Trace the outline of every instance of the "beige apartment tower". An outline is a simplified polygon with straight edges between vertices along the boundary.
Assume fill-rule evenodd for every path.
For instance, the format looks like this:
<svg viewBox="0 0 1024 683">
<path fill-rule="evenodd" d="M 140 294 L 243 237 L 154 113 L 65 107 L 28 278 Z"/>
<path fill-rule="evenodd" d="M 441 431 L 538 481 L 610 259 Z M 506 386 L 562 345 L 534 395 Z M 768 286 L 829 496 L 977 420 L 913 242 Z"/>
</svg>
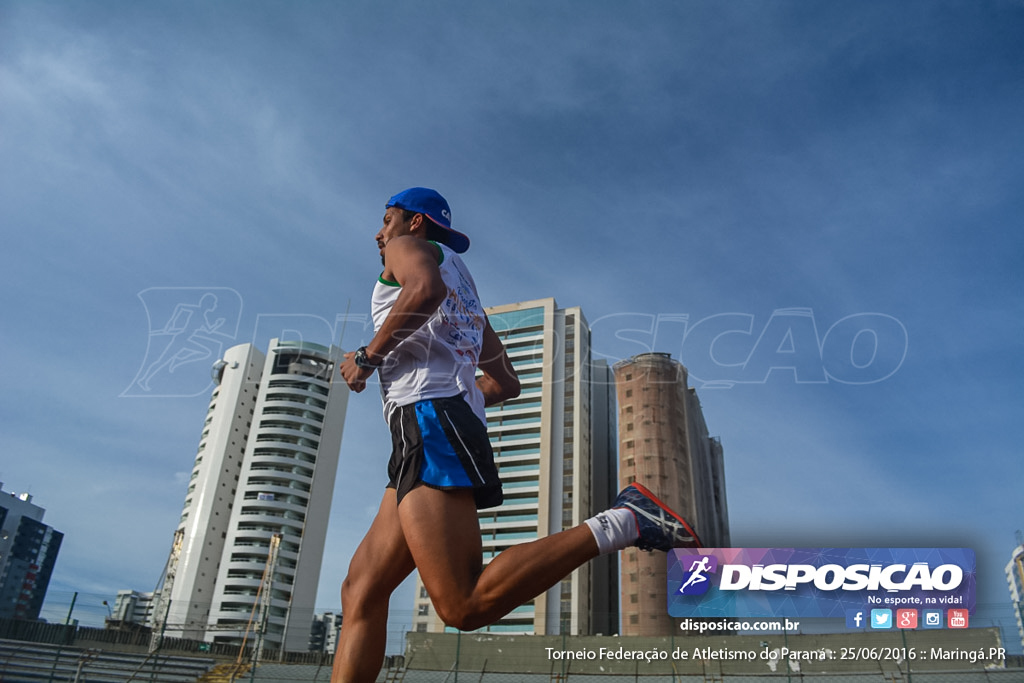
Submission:
<svg viewBox="0 0 1024 683">
<path fill-rule="evenodd" d="M 635 481 L 648 488 L 689 521 L 706 547 L 730 547 L 722 447 L 718 439 L 710 437 L 696 392 L 688 387 L 686 369 L 666 353 L 645 353 L 613 365 L 619 414 L 619 482 L 622 488 Z M 621 634 L 625 636 L 668 636 L 677 631 L 666 609 L 666 561 L 663 553 L 645 553 L 629 547 L 620 554 L 621 598 Z"/>
</svg>

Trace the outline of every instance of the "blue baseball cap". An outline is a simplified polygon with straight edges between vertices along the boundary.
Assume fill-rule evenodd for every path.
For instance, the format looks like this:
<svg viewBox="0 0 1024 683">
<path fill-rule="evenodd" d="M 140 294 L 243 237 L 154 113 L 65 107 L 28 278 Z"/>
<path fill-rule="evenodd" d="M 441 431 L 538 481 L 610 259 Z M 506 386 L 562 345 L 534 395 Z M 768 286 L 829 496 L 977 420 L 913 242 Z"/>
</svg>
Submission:
<svg viewBox="0 0 1024 683">
<path fill-rule="evenodd" d="M 469 247 L 470 241 L 467 236 L 451 228 L 451 211 L 446 199 L 435 190 L 421 187 L 414 187 L 405 190 L 391 197 L 385 207 L 394 207 L 423 214 L 444 231 L 444 237 L 440 241 L 458 253 L 464 253 Z"/>
</svg>

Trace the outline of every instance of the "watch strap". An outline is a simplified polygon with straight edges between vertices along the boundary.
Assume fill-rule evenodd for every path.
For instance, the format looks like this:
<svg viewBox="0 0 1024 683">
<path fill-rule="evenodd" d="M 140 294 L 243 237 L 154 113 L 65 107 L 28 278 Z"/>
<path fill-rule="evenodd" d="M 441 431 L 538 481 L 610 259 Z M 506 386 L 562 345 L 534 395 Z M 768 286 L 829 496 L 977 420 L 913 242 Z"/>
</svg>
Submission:
<svg viewBox="0 0 1024 683">
<path fill-rule="evenodd" d="M 371 363 L 367 357 L 366 346 L 362 346 L 355 352 L 354 359 L 356 365 L 361 368 L 372 369 L 376 369 L 380 367 L 380 364 Z"/>
</svg>

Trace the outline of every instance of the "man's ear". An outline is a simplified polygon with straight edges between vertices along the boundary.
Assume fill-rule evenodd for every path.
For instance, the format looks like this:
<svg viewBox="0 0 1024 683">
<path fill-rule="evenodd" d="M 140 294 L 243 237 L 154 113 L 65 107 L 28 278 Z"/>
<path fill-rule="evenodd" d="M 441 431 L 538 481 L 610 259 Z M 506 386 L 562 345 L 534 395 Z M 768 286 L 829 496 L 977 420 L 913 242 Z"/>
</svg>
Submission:
<svg viewBox="0 0 1024 683">
<path fill-rule="evenodd" d="M 425 234 L 427 227 L 425 216 L 420 213 L 416 213 L 410 221 L 410 232 L 416 232 Z"/>
</svg>

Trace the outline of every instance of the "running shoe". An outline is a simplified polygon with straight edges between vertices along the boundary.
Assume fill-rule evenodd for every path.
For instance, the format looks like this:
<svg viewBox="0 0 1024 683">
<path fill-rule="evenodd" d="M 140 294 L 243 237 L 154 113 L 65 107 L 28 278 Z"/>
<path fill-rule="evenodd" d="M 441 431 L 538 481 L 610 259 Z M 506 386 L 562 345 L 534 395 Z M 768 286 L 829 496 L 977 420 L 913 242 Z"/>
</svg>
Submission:
<svg viewBox="0 0 1024 683">
<path fill-rule="evenodd" d="M 666 551 L 676 548 L 698 548 L 702 547 L 696 534 L 685 520 L 673 511 L 642 485 L 634 483 L 621 491 L 613 503 L 611 508 L 622 508 L 630 510 L 636 519 L 639 532 L 639 538 L 634 545 L 642 550 L 648 551 L 657 550 Z"/>
</svg>

